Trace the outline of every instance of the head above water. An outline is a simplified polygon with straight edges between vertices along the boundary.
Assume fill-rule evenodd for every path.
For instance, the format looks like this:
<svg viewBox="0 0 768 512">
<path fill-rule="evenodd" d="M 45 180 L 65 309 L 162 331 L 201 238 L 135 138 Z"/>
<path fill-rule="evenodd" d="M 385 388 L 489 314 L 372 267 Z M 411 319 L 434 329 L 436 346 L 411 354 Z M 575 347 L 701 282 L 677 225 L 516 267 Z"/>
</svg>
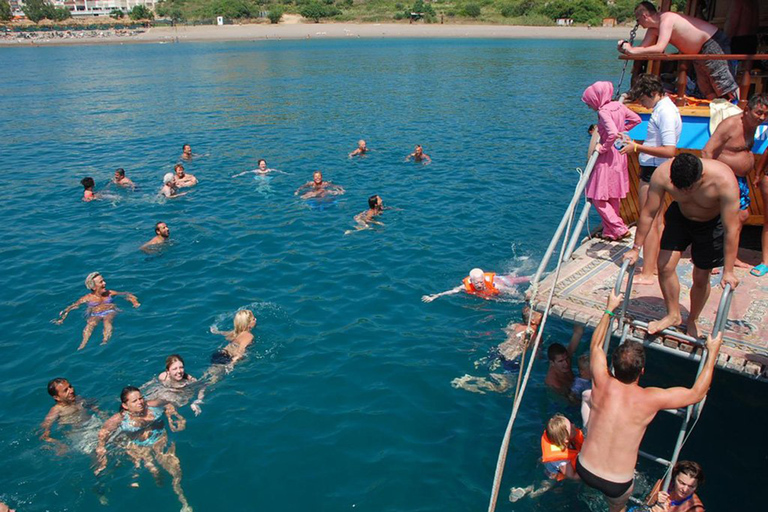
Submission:
<svg viewBox="0 0 768 512">
<path fill-rule="evenodd" d="M 63 401 L 69 401 L 75 398 L 75 391 L 67 379 L 63 378 L 55 378 L 48 383 L 47 388 L 48 394 L 58 402 Z"/>
<path fill-rule="evenodd" d="M 557 413 L 548 422 L 546 428 L 547 437 L 552 444 L 566 451 L 571 435 L 571 423 L 564 415 Z"/>
<path fill-rule="evenodd" d="M 81 180 L 81 184 L 84 188 L 85 190 L 89 190 L 94 188 L 95 187 L 95 183 L 93 178 L 91 177 L 86 177 Z"/>
<path fill-rule="evenodd" d="M 174 171 L 177 177 L 182 178 L 185 176 L 185 170 L 183 165 L 181 164 L 176 164 L 174 167 Z"/>
<path fill-rule="evenodd" d="M 366 147 L 366 141 L 361 139 L 361 140 L 358 141 L 358 148 L 361 149 L 365 149 Z"/>
<path fill-rule="evenodd" d="M 118 178 L 124 178 L 125 176 L 125 170 L 122 168 L 117 168 L 115 172 L 115 176 Z"/>
<path fill-rule="evenodd" d="M 570 369 L 570 362 L 568 352 L 565 346 L 559 343 L 553 343 L 548 347 L 547 356 L 551 365 L 557 372 L 564 373 L 568 372 Z"/>
<path fill-rule="evenodd" d="M 92 272 L 86 277 L 84 283 L 86 287 L 90 290 L 95 290 L 98 284 L 103 283 L 103 278 L 99 272 Z"/>
<path fill-rule="evenodd" d="M 313 174 L 313 182 L 318 185 L 322 183 L 323 181 L 323 175 L 321 171 L 315 171 Z"/>
<path fill-rule="evenodd" d="M 186 379 L 189 377 L 185 370 L 185 364 L 183 358 L 177 354 L 173 354 L 166 357 L 165 368 L 172 380 L 181 381 Z"/>
<path fill-rule="evenodd" d="M 163 178 L 163 181 L 165 185 L 173 185 L 175 182 L 175 174 L 173 173 L 166 173 Z"/>
<path fill-rule="evenodd" d="M 685 190 L 689 189 L 697 182 L 701 179 L 703 168 L 702 162 L 700 158 L 692 154 L 684 153 L 675 157 L 671 163 L 670 172 L 670 177 L 673 185 L 680 190 Z"/>
<path fill-rule="evenodd" d="M 382 205 L 382 201 L 379 195 L 373 195 L 368 198 L 368 202 L 369 208 L 374 209 L 378 208 Z"/>
<path fill-rule="evenodd" d="M 703 471 L 701 467 L 698 463 L 691 461 L 679 461 L 675 466 L 672 472 L 672 477 L 671 490 L 675 491 L 679 498 L 686 498 L 692 494 L 703 484 L 705 479 Z"/>
<path fill-rule="evenodd" d="M 184 154 L 191 154 L 191 148 L 190 144 L 186 143 L 184 144 L 183 145 L 182 150 Z"/>
<path fill-rule="evenodd" d="M 645 352 L 642 344 L 635 341 L 626 341 L 615 349 L 612 355 L 613 376 L 622 383 L 629 384 L 636 382 L 644 372 L 645 362 Z"/>
<path fill-rule="evenodd" d="M 156 223 L 155 228 L 155 232 L 156 234 L 165 238 L 168 238 L 170 233 L 169 229 L 166 223 L 161 221 Z"/>
<path fill-rule="evenodd" d="M 122 389 L 120 396 L 121 405 L 119 411 L 138 412 L 144 409 L 144 399 L 139 388 L 132 386 L 127 386 Z"/>
<path fill-rule="evenodd" d="M 482 269 L 478 268 L 475 268 L 470 271 L 469 276 L 470 282 L 476 287 L 484 287 L 484 273 Z"/>
<path fill-rule="evenodd" d="M 234 320 L 234 330 L 236 335 L 251 329 L 256 326 L 256 320 L 254 315 L 252 311 L 248 310 L 241 310 L 236 313 Z"/>
<path fill-rule="evenodd" d="M 416 145 L 415 148 L 414 152 L 416 155 L 420 155 L 424 152 L 423 151 L 422 145 Z"/>
<path fill-rule="evenodd" d="M 266 169 L 267 167 L 267 163 L 265 159 L 259 159 L 257 163 L 258 163 L 258 167 L 261 169 Z"/>
<path fill-rule="evenodd" d="M 637 101 L 647 108 L 653 108 L 658 100 L 665 95 L 664 88 L 660 78 L 656 75 L 648 73 L 643 73 L 637 77 L 629 92 L 629 96 L 633 101 Z"/>
</svg>

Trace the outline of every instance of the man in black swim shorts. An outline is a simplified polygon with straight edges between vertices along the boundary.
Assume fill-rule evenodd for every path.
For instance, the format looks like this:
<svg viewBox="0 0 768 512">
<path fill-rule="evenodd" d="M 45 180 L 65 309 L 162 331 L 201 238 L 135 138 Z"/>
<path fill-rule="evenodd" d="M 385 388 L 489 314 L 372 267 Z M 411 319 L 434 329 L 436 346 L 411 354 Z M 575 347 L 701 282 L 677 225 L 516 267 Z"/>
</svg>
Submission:
<svg viewBox="0 0 768 512">
<path fill-rule="evenodd" d="M 649 324 L 648 332 L 652 335 L 682 322 L 679 300 L 680 287 L 676 268 L 683 252 L 690 246 L 694 266 L 690 293 L 691 303 L 686 325 L 688 334 L 698 338 L 697 320 L 710 294 L 710 275 L 713 268 L 724 265 L 721 286 L 728 284 L 735 289 L 738 283 L 733 270 L 738 248 L 740 198 L 738 185 L 730 167 L 716 160 L 704 159 L 685 153 L 659 166 L 652 176 L 647 200 L 640 214 L 633 248 L 624 256 L 633 264 L 638 260 L 640 249 L 650 229 L 652 222 L 662 203 L 666 191 L 674 200 L 667 210 L 659 260 L 659 282 L 667 309 L 667 316 Z"/>
</svg>

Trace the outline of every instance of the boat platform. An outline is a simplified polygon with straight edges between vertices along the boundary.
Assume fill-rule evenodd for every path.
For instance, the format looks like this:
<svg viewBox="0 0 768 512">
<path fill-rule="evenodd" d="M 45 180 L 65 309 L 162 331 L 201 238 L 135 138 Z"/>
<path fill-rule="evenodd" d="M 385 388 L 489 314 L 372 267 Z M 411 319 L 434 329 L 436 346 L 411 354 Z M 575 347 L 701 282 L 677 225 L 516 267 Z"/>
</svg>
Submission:
<svg viewBox="0 0 768 512">
<path fill-rule="evenodd" d="M 624 255 L 631 247 L 633 236 L 622 242 L 610 242 L 595 238 L 585 241 L 574 252 L 572 257 L 562 265 L 549 314 L 567 321 L 594 328 L 602 316 L 610 290 L 615 286 Z M 752 379 L 768 382 L 768 275 L 762 278 L 753 276 L 745 269 L 735 269 L 740 282 L 734 293 L 725 328 L 723 343 L 717 364 L 720 368 Z M 658 283 L 651 285 L 633 285 L 626 317 L 648 323 L 664 316 L 666 311 Z M 648 336 L 643 327 L 631 326 L 627 337 L 642 341 L 648 347 L 691 359 L 699 359 L 701 350 L 693 344 L 668 336 Z M 719 285 L 720 277 L 713 274 L 711 295 L 699 321 L 700 333 L 704 335 L 711 331 L 722 290 Z M 681 289 L 680 298 L 683 321 L 688 312 L 692 265 L 689 255 L 686 251 L 677 268 Z M 555 278 L 553 273 L 540 281 L 537 296 L 531 303 L 533 309 L 543 313 Z M 758 264 L 762 255 L 755 251 L 739 248 L 739 258 L 747 263 Z M 642 265 L 642 257 L 637 266 Z"/>
</svg>

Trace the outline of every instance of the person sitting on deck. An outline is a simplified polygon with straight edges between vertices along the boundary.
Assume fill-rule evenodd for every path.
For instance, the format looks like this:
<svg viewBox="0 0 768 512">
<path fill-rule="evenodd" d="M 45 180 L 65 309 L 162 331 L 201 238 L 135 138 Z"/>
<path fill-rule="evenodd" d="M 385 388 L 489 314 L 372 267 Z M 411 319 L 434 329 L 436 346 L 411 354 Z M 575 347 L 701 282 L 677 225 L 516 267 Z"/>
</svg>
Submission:
<svg viewBox="0 0 768 512">
<path fill-rule="evenodd" d="M 629 179 L 627 171 L 627 157 L 619 151 L 613 144 L 621 137 L 621 133 L 631 129 L 641 122 L 641 118 L 618 101 L 611 101 L 613 93 L 613 84 L 609 82 L 596 82 L 584 91 L 582 101 L 589 107 L 598 113 L 598 128 L 601 143 L 597 146 L 598 156 L 586 187 L 586 195 L 601 217 L 603 225 L 602 237 L 608 240 L 615 241 L 629 237 L 630 233 L 620 214 L 620 202 L 629 192 Z"/>
<path fill-rule="evenodd" d="M 651 177 L 658 166 L 675 156 L 682 130 L 682 121 L 678 108 L 666 94 L 659 76 L 645 73 L 637 78 L 630 91 L 630 97 L 652 111 L 647 127 L 647 134 L 642 144 L 632 140 L 620 151 L 625 154 L 632 152 L 637 153 L 640 166 L 640 174 L 638 190 L 639 209 L 641 210 L 647 201 Z M 656 215 L 643 247 L 643 266 L 641 272 L 635 274 L 634 284 L 648 285 L 657 283 L 659 246 L 663 224 L 662 220 L 663 210 Z"/>
<path fill-rule="evenodd" d="M 590 349 L 590 362 L 593 385 L 591 401 L 592 405 L 589 421 L 589 433 L 576 460 L 576 471 L 585 484 L 603 493 L 611 512 L 617 512 L 623 510 L 631 494 L 639 447 L 647 427 L 661 409 L 676 409 L 700 402 L 706 395 L 711 383 L 722 340 L 722 333 L 715 338 L 708 337 L 706 343 L 706 361 L 692 388 L 676 387 L 665 389 L 652 387 L 646 388 L 640 387 L 638 381 L 644 372 L 645 356 L 643 345 L 637 341 L 627 340 L 615 349 L 611 357 L 613 372 L 609 370 L 607 356 L 603 347 L 613 313 L 623 300 L 623 294 L 617 295 L 611 291 L 607 303 L 607 307 L 592 337 Z"/>
<path fill-rule="evenodd" d="M 689 336 L 698 337 L 697 321 L 709 297 L 711 270 L 724 264 L 721 286 L 729 284 L 735 289 L 739 282 L 733 270 L 738 248 L 739 223 L 738 219 L 739 191 L 732 171 L 728 166 L 716 160 L 700 159 L 692 154 L 684 153 L 658 167 L 651 180 L 648 198 L 640 214 L 633 248 L 623 256 L 634 265 L 655 217 L 661 206 L 665 192 L 670 194 L 673 200 L 665 215 L 665 226 L 661 241 L 659 282 L 668 313 L 664 318 L 649 323 L 648 334 L 655 334 L 682 322 L 679 300 L 680 287 L 676 269 L 683 252 L 689 245 L 694 267 L 690 292 L 691 304 L 686 326 Z"/>
<path fill-rule="evenodd" d="M 516 289 L 516 285 L 529 282 L 530 278 L 525 276 L 505 275 L 498 275 L 494 273 L 486 272 L 479 268 L 471 269 L 469 276 L 463 279 L 462 284 L 452 289 L 432 295 L 426 295 L 422 296 L 422 301 L 428 303 L 442 296 L 464 292 L 486 299 L 490 299 L 504 293 L 512 293 Z"/>
<path fill-rule="evenodd" d="M 683 54 L 694 54 L 721 55 L 730 53 L 730 42 L 725 34 L 715 26 L 701 19 L 671 11 L 659 13 L 651 2 L 643 1 L 635 8 L 635 16 L 638 24 L 647 30 L 644 38 L 639 46 L 633 46 L 625 40 L 618 41 L 618 51 L 630 55 L 646 55 L 663 53 L 670 42 Z M 726 60 L 693 61 L 699 89 L 707 99 L 724 98 L 729 100 L 738 98 L 738 87 Z"/>
<path fill-rule="evenodd" d="M 545 384 L 554 391 L 562 395 L 570 397 L 571 389 L 574 384 L 575 378 L 572 368 L 572 358 L 577 349 L 583 335 L 584 329 L 583 325 L 579 324 L 574 324 L 572 337 L 567 348 L 559 343 L 554 343 L 549 346 L 547 352 L 547 357 L 549 362 L 549 366 L 547 374 L 545 378 Z"/>
<path fill-rule="evenodd" d="M 646 500 L 651 512 L 705 512 L 703 504 L 695 492 L 704 482 L 704 472 L 698 463 L 690 461 L 679 461 L 674 467 L 668 492 L 660 491 L 663 480 L 657 482 Z"/>
<path fill-rule="evenodd" d="M 755 162 L 754 155 L 751 150 L 754 144 L 754 138 L 757 127 L 765 121 L 768 114 L 768 95 L 760 94 L 754 96 L 750 99 L 744 112 L 727 118 L 720 123 L 701 152 L 702 158 L 715 159 L 726 164 L 731 168 L 737 179 L 740 195 L 739 232 L 749 217 L 748 209 L 751 203 L 747 175 L 753 170 Z M 736 267 L 747 268 L 751 266 L 737 258 L 735 262 Z M 763 275 L 768 272 L 768 268 L 764 264 L 754 275 Z"/>
</svg>

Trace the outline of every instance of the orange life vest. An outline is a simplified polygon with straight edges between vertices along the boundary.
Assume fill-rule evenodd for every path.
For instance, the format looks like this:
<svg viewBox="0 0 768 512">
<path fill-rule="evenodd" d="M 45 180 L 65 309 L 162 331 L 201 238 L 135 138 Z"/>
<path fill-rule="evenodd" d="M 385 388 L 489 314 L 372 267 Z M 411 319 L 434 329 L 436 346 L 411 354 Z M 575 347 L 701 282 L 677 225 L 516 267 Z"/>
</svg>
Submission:
<svg viewBox="0 0 768 512">
<path fill-rule="evenodd" d="M 495 273 L 484 273 L 483 278 L 485 289 L 481 290 L 476 289 L 468 276 L 462 281 L 465 287 L 465 291 L 468 293 L 484 296 L 492 296 L 500 294 L 500 291 L 495 287 L 494 283 Z"/>
<path fill-rule="evenodd" d="M 568 447 L 565 451 L 550 441 L 545 430 L 541 438 L 542 462 L 545 463 L 549 462 L 568 461 L 575 471 L 576 463 L 576 458 L 582 447 L 584 440 L 583 432 L 574 426 L 576 433 L 575 437 L 568 442 Z M 556 479 L 559 481 L 564 479 L 565 477 L 562 473 L 558 473 Z"/>
</svg>

